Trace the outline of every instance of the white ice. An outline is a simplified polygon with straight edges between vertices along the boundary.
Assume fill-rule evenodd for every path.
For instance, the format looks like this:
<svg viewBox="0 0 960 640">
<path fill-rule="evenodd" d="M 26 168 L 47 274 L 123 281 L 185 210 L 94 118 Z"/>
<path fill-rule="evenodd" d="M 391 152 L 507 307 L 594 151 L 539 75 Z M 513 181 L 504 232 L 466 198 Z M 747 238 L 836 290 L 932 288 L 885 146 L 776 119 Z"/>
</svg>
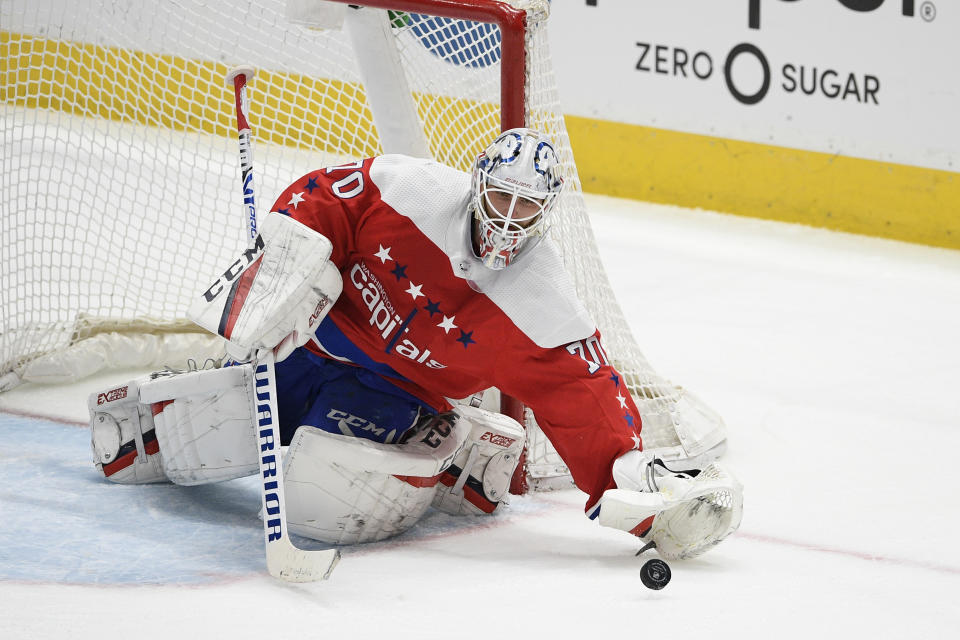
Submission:
<svg viewBox="0 0 960 640">
<path fill-rule="evenodd" d="M 430 513 L 414 530 L 393 541 L 343 549 L 343 560 L 327 583 L 300 585 L 283 584 L 265 574 L 256 490 L 244 481 L 194 488 L 164 486 L 118 487 L 99 480 L 89 459 L 84 394 L 118 377 L 55 389 L 22 387 L 0 397 L 0 514 L 0 638 L 266 638 L 665 638 L 954 638 L 960 626 L 959 490 L 955 463 L 960 446 L 960 253 L 801 227 L 599 197 L 588 197 L 601 252 L 622 306 L 647 357 L 663 375 L 695 391 L 725 417 L 729 430 L 728 464 L 745 484 L 745 516 L 739 533 L 699 559 L 672 563 L 673 581 L 661 592 L 642 586 L 634 537 L 599 527 L 582 516 L 584 496 L 575 490 L 517 497 L 494 518 L 456 519 Z M 59 416 L 65 422 L 23 415 Z"/>
</svg>

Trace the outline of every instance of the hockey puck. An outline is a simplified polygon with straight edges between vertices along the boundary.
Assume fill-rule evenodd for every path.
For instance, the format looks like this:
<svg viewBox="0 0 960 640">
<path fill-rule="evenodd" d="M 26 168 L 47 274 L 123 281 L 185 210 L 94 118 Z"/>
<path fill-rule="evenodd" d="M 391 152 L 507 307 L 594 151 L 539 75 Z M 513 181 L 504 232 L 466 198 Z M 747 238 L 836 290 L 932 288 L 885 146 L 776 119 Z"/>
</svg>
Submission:
<svg viewBox="0 0 960 640">
<path fill-rule="evenodd" d="M 659 590 L 665 587 L 669 582 L 671 578 L 671 571 L 668 565 L 664 561 L 657 559 L 650 559 L 641 567 L 641 580 L 646 587 L 653 590 Z"/>
</svg>

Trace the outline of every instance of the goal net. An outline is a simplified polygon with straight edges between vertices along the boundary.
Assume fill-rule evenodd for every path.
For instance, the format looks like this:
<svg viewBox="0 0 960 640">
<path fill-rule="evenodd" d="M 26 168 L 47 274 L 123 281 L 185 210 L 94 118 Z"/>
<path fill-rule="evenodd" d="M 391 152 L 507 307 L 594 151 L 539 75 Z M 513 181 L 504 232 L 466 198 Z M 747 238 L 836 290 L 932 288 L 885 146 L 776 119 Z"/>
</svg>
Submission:
<svg viewBox="0 0 960 640">
<path fill-rule="evenodd" d="M 223 79 L 230 68 L 245 63 L 258 69 L 249 89 L 256 107 L 250 115 L 261 208 L 267 208 L 292 178 L 322 166 L 388 152 L 428 155 L 464 171 L 501 128 L 529 126 L 546 132 L 556 141 L 567 185 L 558 207 L 554 239 L 642 415 L 644 444 L 668 458 L 687 458 L 715 450 L 726 438 L 722 420 L 696 397 L 659 376 L 644 358 L 612 293 L 591 230 L 557 94 L 547 39 L 547 0 L 375 0 L 347 3 L 316 0 L 147 0 L 71 2 L 64 0 L 1 0 L 0 5 L 0 163 L 0 201 L 5 232 L 0 263 L 0 392 L 23 382 L 67 382 L 107 367 L 183 366 L 184 361 L 217 350 L 216 342 L 183 319 L 189 301 L 246 241 L 238 185 L 237 150 L 232 91 Z M 564 466 L 527 414 L 531 445 L 527 466 L 532 482 L 566 473 Z"/>
</svg>

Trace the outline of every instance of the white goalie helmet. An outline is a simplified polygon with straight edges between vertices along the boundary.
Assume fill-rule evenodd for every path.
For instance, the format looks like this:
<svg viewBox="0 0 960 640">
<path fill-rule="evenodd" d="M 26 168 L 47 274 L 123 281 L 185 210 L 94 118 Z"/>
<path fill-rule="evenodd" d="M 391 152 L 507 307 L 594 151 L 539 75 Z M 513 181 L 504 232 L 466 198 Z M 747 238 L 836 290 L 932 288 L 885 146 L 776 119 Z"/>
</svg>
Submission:
<svg viewBox="0 0 960 640">
<path fill-rule="evenodd" d="M 550 214 L 563 187 L 563 182 L 554 146 L 547 136 L 529 128 L 515 128 L 503 132 L 478 158 L 474 165 L 472 176 L 474 222 L 472 226 L 477 254 L 485 266 L 494 270 L 503 269 L 538 244 L 548 229 L 550 222 Z"/>
</svg>

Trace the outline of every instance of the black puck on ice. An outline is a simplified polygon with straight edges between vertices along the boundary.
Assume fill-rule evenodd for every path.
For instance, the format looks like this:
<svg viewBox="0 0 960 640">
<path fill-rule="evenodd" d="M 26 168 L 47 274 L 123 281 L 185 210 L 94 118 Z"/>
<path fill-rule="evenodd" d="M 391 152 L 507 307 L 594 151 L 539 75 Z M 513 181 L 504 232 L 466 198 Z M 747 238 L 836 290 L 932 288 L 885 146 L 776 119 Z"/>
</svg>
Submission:
<svg viewBox="0 0 960 640">
<path fill-rule="evenodd" d="M 659 590 L 665 587 L 669 582 L 671 578 L 671 571 L 668 565 L 664 561 L 657 559 L 650 559 L 641 567 L 641 580 L 646 587 L 653 590 Z"/>
</svg>

